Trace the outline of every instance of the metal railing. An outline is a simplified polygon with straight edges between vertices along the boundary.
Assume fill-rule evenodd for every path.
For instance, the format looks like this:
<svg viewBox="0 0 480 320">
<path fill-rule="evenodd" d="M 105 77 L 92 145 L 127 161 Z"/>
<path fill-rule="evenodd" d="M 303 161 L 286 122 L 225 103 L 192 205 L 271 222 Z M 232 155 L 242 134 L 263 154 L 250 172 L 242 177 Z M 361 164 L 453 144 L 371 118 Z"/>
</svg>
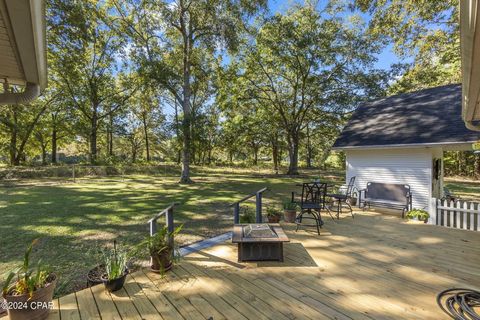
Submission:
<svg viewBox="0 0 480 320">
<path fill-rule="evenodd" d="M 167 227 L 168 235 L 168 244 L 172 246 L 173 247 L 174 242 L 173 244 L 174 239 L 172 234 L 174 230 L 174 226 L 173 209 L 179 203 L 172 203 L 172 204 L 162 211 L 157 214 L 148 221 L 150 235 L 153 236 L 157 231 L 157 220 L 164 215 L 165 215 L 165 226 Z"/>
<path fill-rule="evenodd" d="M 262 203 L 263 193 L 269 189 L 266 187 L 264 188 L 259 190 L 245 197 L 240 200 L 235 202 L 228 206 L 234 208 L 234 224 L 238 224 L 240 221 L 240 204 L 251 198 L 255 196 L 256 200 L 256 223 L 262 223 Z"/>
</svg>

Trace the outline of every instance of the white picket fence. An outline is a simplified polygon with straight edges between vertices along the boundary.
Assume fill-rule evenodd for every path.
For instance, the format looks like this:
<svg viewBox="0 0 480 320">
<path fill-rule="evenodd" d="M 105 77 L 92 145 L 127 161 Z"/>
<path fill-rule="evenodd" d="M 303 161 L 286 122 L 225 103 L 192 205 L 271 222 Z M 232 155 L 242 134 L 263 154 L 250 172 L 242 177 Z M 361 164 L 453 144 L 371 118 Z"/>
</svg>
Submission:
<svg viewBox="0 0 480 320">
<path fill-rule="evenodd" d="M 463 200 L 453 201 L 442 200 L 433 198 L 431 206 L 432 210 L 429 223 L 447 227 L 466 230 L 476 231 L 480 231 L 480 203 L 476 202 Z"/>
</svg>

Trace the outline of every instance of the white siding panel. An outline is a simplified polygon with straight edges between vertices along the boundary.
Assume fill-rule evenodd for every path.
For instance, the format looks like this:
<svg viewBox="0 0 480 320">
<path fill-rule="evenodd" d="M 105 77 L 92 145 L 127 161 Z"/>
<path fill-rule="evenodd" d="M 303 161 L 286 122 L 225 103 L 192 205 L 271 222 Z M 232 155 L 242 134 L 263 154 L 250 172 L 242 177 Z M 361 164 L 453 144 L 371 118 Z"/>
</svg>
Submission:
<svg viewBox="0 0 480 320">
<path fill-rule="evenodd" d="M 407 184 L 411 187 L 413 207 L 428 209 L 431 190 L 432 154 L 430 149 L 372 149 L 370 150 L 358 150 L 346 152 L 347 160 L 347 182 L 352 176 L 356 176 L 356 187 L 363 190 L 368 182 L 395 183 L 402 184 Z"/>
</svg>

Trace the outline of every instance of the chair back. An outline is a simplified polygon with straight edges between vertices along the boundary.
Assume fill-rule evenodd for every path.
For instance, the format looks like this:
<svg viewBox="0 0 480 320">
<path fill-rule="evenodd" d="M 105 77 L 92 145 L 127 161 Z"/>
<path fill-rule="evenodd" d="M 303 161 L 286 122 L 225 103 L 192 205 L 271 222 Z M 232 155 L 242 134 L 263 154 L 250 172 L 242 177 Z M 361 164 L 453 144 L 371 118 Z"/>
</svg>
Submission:
<svg viewBox="0 0 480 320">
<path fill-rule="evenodd" d="M 410 192 L 410 186 L 406 184 L 394 184 L 386 183 L 368 182 L 365 193 L 367 198 L 375 199 L 379 199 L 391 201 L 401 202 L 405 202 L 405 199 L 408 199 Z"/>
<path fill-rule="evenodd" d="M 351 197 L 352 195 L 353 189 L 355 185 L 355 181 L 356 177 L 354 176 L 352 177 L 351 178 L 347 187 L 346 195 L 347 197 Z"/>
<path fill-rule="evenodd" d="M 306 206 L 319 205 L 317 206 L 321 207 L 325 204 L 326 188 L 327 187 L 326 183 L 303 183 L 302 188 L 302 193 L 300 207 L 302 208 Z"/>
</svg>

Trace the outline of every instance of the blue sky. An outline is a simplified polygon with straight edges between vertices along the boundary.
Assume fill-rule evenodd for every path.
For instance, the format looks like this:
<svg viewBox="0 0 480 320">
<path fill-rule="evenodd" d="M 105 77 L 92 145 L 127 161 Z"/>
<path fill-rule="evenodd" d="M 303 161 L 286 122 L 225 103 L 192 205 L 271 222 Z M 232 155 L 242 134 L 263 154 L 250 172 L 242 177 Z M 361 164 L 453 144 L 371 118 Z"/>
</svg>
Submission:
<svg viewBox="0 0 480 320">
<path fill-rule="evenodd" d="M 378 56 L 378 60 L 375 67 L 382 69 L 388 69 L 392 64 L 400 62 L 405 62 L 400 59 L 395 54 L 392 50 L 392 46 L 387 46 Z M 297 0 L 268 0 L 269 9 L 272 14 L 279 13 L 283 13 L 294 4 L 298 3 L 301 4 L 305 1 Z M 318 7 L 324 7 L 327 2 L 328 4 L 328 0 L 318 0 Z M 368 23 L 369 19 L 369 14 L 360 14 Z"/>
</svg>

